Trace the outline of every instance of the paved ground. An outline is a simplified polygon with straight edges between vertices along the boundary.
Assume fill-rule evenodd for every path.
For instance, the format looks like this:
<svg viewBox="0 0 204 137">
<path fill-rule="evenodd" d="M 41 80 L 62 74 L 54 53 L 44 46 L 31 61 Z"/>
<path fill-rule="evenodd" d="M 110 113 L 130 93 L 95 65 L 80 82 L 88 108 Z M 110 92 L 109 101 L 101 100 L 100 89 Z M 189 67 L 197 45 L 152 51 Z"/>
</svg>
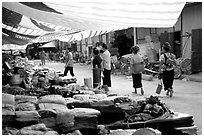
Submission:
<svg viewBox="0 0 204 137">
<path fill-rule="evenodd" d="M 172 110 L 193 115 L 195 125 L 199 127 L 198 134 L 201 135 L 202 133 L 202 83 L 200 82 L 187 81 L 179 80 L 175 80 L 174 85 L 175 95 L 171 98 L 167 97 L 163 91 L 160 96 L 161 101 L 167 104 Z M 125 75 L 112 75 L 111 80 L 112 78 L 112 87 L 111 87 L 109 92 L 112 93 L 116 93 L 119 95 L 128 95 L 134 99 L 140 98 L 142 97 L 147 97 L 151 95 L 155 95 L 155 92 L 157 84 L 157 79 L 152 80 L 154 81 L 149 81 L 143 80 L 143 84 L 145 92 L 145 96 L 141 96 L 140 94 L 131 93 L 134 91 L 132 87 L 132 81 L 128 80 Z M 78 84 L 83 85 L 84 83 L 84 78 L 87 78 L 91 77 L 92 79 L 92 71 L 91 66 L 84 65 L 74 64 L 74 72 L 76 76 Z M 50 68 L 54 68 L 58 71 L 64 72 L 64 63 L 50 62 L 45 65 Z M 34 61 L 37 62 L 39 65 L 39 61 Z"/>
</svg>

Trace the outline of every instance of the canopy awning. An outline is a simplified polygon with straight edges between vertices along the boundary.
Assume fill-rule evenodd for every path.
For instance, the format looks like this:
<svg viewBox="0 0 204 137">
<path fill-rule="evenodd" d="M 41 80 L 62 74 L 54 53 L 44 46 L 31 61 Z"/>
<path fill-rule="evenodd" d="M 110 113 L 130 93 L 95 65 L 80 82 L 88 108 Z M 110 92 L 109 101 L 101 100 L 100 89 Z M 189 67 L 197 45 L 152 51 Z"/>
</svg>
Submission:
<svg viewBox="0 0 204 137">
<path fill-rule="evenodd" d="M 2 50 L 26 50 L 27 46 L 28 45 L 23 45 L 19 46 L 21 45 L 9 44 L 6 44 L 2 45 Z"/>
<path fill-rule="evenodd" d="M 51 41 L 55 39 L 66 41 L 80 40 L 89 37 L 94 36 L 94 34 L 98 34 L 100 32 L 108 32 L 116 30 L 125 29 L 131 27 L 161 28 L 173 27 L 177 20 L 183 8 L 184 8 L 185 2 L 176 0 L 167 1 L 165 0 L 153 0 L 149 1 L 139 0 L 105 0 L 101 1 L 97 0 L 70 0 L 66 2 L 53 1 L 51 2 L 3 2 L 2 5 L 6 13 L 15 12 L 16 14 L 15 18 L 16 20 L 12 26 L 8 27 L 11 23 L 7 24 L 3 22 L 3 28 L 22 34 L 26 35 L 39 36 L 32 41 L 35 42 L 40 42 Z"/>
<path fill-rule="evenodd" d="M 48 43 L 47 43 L 39 47 L 40 48 L 55 48 L 55 43 L 54 42 L 50 42 Z"/>
</svg>

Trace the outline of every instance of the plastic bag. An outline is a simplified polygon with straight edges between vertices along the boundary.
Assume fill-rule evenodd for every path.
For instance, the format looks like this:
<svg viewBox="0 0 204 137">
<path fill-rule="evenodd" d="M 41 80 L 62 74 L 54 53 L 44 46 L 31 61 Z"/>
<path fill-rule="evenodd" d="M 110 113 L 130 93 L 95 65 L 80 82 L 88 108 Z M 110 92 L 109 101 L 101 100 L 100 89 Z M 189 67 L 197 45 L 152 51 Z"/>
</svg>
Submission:
<svg viewBox="0 0 204 137">
<path fill-rule="evenodd" d="M 162 89 L 162 82 L 160 78 L 158 81 L 158 83 L 156 91 L 157 94 L 160 94 Z"/>
</svg>

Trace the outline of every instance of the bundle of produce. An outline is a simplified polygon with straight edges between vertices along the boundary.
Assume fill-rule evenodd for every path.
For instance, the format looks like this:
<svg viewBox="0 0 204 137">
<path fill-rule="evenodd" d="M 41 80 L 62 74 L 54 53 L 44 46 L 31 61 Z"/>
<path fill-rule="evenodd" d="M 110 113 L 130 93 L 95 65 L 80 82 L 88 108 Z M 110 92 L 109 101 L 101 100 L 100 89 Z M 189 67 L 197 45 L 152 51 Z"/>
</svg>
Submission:
<svg viewBox="0 0 204 137">
<path fill-rule="evenodd" d="M 58 128 L 58 132 L 61 133 L 68 133 L 70 131 L 70 127 L 71 129 L 74 125 L 74 115 L 73 111 L 67 109 L 63 109 L 63 110 L 58 109 L 57 111 L 56 109 L 56 115 L 57 113 L 56 118 L 56 123 Z"/>
<path fill-rule="evenodd" d="M 52 130 L 52 129 L 47 128 L 43 123 L 34 125 L 26 127 L 25 127 L 21 129 L 20 130 L 18 134 L 19 135 L 58 135 L 58 134 L 57 132 Z"/>
<path fill-rule="evenodd" d="M 2 92 L 5 93 L 11 94 L 14 95 L 24 95 L 25 93 L 25 89 L 22 88 L 18 86 L 11 86 L 5 85 L 7 86 L 2 86 Z"/>
</svg>

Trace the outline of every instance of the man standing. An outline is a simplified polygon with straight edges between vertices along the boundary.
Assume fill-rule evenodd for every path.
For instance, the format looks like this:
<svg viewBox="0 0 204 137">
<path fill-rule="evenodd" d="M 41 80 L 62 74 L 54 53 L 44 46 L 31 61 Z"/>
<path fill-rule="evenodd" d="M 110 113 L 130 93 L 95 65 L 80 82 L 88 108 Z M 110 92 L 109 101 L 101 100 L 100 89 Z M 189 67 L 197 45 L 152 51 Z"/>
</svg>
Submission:
<svg viewBox="0 0 204 137">
<path fill-rule="evenodd" d="M 42 50 L 40 54 L 40 57 L 42 65 L 45 65 L 45 61 L 46 55 L 44 50 Z"/>
<path fill-rule="evenodd" d="M 74 77 L 75 76 L 73 72 L 73 56 L 71 51 L 71 47 L 68 47 L 66 52 L 65 53 L 65 65 L 64 76 L 67 76 L 68 71 L 70 71 L 71 76 Z"/>
<path fill-rule="evenodd" d="M 101 43 L 100 46 L 102 46 L 102 50 L 104 51 L 102 55 L 102 63 L 103 79 L 103 85 L 108 85 L 106 86 L 111 87 L 111 58 L 110 54 L 111 55 L 109 51 L 107 49 L 107 45 L 103 43 Z"/>
</svg>

